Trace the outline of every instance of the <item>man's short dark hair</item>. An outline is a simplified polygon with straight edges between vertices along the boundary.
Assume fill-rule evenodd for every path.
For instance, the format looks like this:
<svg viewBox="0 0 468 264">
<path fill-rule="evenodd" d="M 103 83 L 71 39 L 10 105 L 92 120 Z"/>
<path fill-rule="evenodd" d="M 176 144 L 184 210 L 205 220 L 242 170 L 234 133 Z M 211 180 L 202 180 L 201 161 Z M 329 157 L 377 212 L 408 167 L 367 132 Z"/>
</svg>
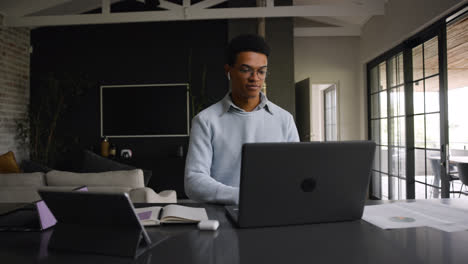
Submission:
<svg viewBox="0 0 468 264">
<path fill-rule="evenodd" d="M 226 56 L 227 64 L 234 65 L 236 61 L 237 54 L 241 52 L 247 51 L 251 51 L 263 54 L 268 57 L 270 53 L 270 48 L 263 38 L 261 36 L 252 34 L 242 34 L 232 39 L 228 45 L 226 51 Z"/>
</svg>

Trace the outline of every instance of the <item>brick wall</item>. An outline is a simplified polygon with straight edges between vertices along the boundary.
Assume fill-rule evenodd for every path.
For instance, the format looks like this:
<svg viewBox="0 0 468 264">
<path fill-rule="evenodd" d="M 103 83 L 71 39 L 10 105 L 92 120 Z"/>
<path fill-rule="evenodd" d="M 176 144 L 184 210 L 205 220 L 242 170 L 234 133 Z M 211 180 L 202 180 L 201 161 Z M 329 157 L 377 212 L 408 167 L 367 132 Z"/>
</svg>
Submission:
<svg viewBox="0 0 468 264">
<path fill-rule="evenodd" d="M 19 161 L 28 157 L 28 150 L 17 141 L 16 136 L 16 120 L 24 118 L 27 114 L 27 108 L 29 103 L 30 89 L 30 69 L 30 54 L 29 50 L 30 44 L 30 30 L 26 28 L 0 28 L 0 155 L 10 150 L 14 151 L 16 158 Z"/>
</svg>

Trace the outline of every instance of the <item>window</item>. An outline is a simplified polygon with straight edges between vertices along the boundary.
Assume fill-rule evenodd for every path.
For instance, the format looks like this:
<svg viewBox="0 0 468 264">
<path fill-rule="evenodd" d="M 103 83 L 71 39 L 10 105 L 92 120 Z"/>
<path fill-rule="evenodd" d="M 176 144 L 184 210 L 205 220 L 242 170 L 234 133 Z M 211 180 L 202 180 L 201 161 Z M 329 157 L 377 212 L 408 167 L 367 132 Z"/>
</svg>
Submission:
<svg viewBox="0 0 468 264">
<path fill-rule="evenodd" d="M 459 150 L 466 152 L 457 155 L 468 155 L 465 149 L 468 144 L 468 121 L 463 117 L 468 110 L 466 102 L 468 101 L 468 45 L 468 19 L 462 15 L 454 22 L 446 23 L 441 21 L 401 44 L 368 64 L 369 138 L 377 143 L 377 147 L 371 177 L 371 195 L 381 199 L 434 198 L 449 197 L 450 193 L 460 192 L 460 189 L 454 188 L 455 184 L 449 185 L 450 178 L 444 163 L 448 156 L 448 142 Z"/>
<path fill-rule="evenodd" d="M 411 84 L 413 88 L 414 149 L 414 160 L 416 189 L 415 190 L 415 198 L 419 199 L 423 198 L 440 198 L 441 181 L 440 170 L 440 149 L 441 145 L 440 136 L 440 89 L 439 58 L 438 49 L 439 37 L 436 36 L 411 49 L 412 63 L 412 80 Z"/>
<path fill-rule="evenodd" d="M 387 99 L 386 62 L 382 62 L 372 68 L 370 72 L 371 108 L 370 121 L 372 134 L 371 139 L 375 141 L 377 145 L 374 161 L 372 175 L 372 185 L 373 195 L 382 199 L 388 199 L 388 138 Z"/>
<path fill-rule="evenodd" d="M 336 87 L 337 86 L 333 85 L 323 91 L 324 101 L 324 129 L 325 141 L 337 141 L 337 114 L 336 99 L 337 95 L 336 91 Z"/>
<path fill-rule="evenodd" d="M 468 111 L 468 46 L 468 15 L 458 17 L 447 25 L 447 79 L 448 115 L 449 155 L 449 160 L 465 159 L 468 154 L 468 120 L 465 116 Z M 455 194 L 462 191 L 462 195 L 468 196 L 468 190 L 466 186 L 462 186 L 461 182 L 455 180 L 450 183 L 451 193 Z"/>
</svg>

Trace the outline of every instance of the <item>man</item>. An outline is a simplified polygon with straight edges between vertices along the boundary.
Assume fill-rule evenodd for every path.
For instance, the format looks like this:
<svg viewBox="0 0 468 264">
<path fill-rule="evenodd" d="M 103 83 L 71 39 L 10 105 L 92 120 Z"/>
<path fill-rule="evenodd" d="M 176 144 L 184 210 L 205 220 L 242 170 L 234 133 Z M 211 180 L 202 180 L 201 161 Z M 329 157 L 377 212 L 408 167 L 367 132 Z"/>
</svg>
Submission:
<svg viewBox="0 0 468 264">
<path fill-rule="evenodd" d="M 241 151 L 243 143 L 262 142 L 286 142 L 299 141 L 298 133 L 292 115 L 278 106 L 270 102 L 264 94 L 260 91 L 264 83 L 267 73 L 267 65 L 270 49 L 262 37 L 254 35 L 240 35 L 232 40 L 227 47 L 225 71 L 227 77 L 231 84 L 231 90 L 222 100 L 199 113 L 193 119 L 185 170 L 185 191 L 189 198 L 201 202 L 209 202 L 227 204 L 238 204 L 239 192 L 241 157 Z"/>
</svg>

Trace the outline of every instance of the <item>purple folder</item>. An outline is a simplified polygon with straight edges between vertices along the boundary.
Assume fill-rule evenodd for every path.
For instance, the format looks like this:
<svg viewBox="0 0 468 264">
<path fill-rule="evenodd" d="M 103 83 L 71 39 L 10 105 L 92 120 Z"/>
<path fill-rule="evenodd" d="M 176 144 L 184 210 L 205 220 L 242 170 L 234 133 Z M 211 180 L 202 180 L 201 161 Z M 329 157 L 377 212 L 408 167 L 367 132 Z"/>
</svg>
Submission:
<svg viewBox="0 0 468 264">
<path fill-rule="evenodd" d="M 58 222 L 54 216 L 43 200 L 41 200 L 35 203 L 35 205 L 38 213 L 40 226 L 40 230 L 43 230 L 53 226 Z"/>
</svg>

